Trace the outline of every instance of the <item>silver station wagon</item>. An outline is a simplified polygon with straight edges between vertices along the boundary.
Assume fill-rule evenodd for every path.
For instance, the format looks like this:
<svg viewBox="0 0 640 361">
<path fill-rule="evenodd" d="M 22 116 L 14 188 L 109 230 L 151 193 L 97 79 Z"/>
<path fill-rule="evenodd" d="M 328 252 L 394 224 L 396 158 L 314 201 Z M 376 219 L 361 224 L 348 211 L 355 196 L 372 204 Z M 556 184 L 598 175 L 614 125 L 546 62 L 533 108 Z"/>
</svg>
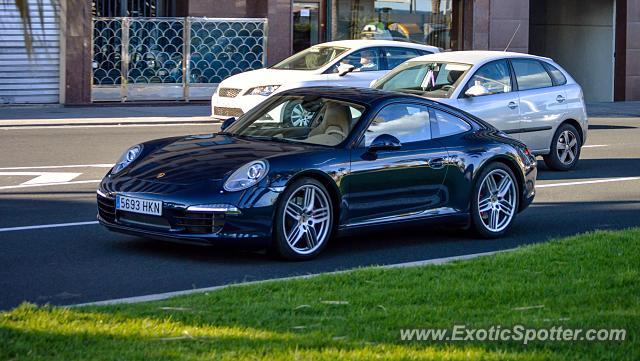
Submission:
<svg viewBox="0 0 640 361">
<path fill-rule="evenodd" d="M 570 75 L 551 59 L 519 53 L 488 51 L 459 51 L 434 54 L 414 58 L 400 65 L 381 78 L 371 83 L 373 88 L 406 92 L 423 96 L 464 110 L 490 123 L 511 136 L 524 142 L 534 154 L 541 155 L 549 168 L 557 170 L 568 170 L 575 167 L 579 159 L 581 148 L 587 139 L 588 123 L 582 89 Z"/>
</svg>

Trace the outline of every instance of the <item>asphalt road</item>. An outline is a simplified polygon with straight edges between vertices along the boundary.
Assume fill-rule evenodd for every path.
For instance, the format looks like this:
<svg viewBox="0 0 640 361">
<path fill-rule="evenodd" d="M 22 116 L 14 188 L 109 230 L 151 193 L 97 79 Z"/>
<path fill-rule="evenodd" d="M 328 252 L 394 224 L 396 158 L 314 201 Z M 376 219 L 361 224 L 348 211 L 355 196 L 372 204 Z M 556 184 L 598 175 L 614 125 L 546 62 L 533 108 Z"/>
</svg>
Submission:
<svg viewBox="0 0 640 361">
<path fill-rule="evenodd" d="M 71 304 L 214 286 L 228 283 L 338 270 L 369 265 L 389 264 L 505 249 L 596 229 L 615 229 L 640 225 L 640 177 L 640 168 L 640 118 L 592 118 L 590 136 L 577 169 L 567 173 L 550 172 L 540 163 L 538 195 L 533 205 L 516 219 L 516 223 L 507 237 L 492 241 L 474 239 L 459 231 L 415 227 L 360 234 L 335 240 L 317 260 L 301 263 L 276 261 L 259 252 L 172 244 L 115 234 L 93 224 L 57 228 L 23 229 L 18 227 L 77 222 L 95 221 L 95 190 L 97 183 L 122 151 L 132 144 L 148 139 L 179 134 L 202 133 L 214 130 L 214 125 L 132 126 L 89 128 L 56 127 L 28 129 L 0 129 L 0 309 L 7 309 L 26 301 L 36 303 Z M 66 185 L 20 185 L 38 176 L 40 172 L 81 172 Z M 51 168 L 51 166 L 98 165 L 66 168 Z M 47 181 L 49 174 L 39 181 Z"/>
</svg>

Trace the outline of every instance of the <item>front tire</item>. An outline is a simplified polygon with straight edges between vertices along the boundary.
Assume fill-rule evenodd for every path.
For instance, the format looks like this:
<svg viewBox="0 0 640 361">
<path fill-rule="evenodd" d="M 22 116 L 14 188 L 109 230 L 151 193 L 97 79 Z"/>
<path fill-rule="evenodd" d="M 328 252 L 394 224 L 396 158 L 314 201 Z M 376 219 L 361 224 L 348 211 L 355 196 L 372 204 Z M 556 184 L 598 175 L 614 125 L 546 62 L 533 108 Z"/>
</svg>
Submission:
<svg viewBox="0 0 640 361">
<path fill-rule="evenodd" d="M 506 233 L 513 223 L 519 207 L 519 202 L 518 187 L 516 183 L 516 178 L 509 167 L 501 163 L 491 163 L 484 168 L 479 175 L 477 180 L 474 185 L 472 196 L 471 207 L 472 226 L 476 233 L 482 237 L 487 238 L 496 238 L 501 236 Z"/>
<path fill-rule="evenodd" d="M 562 124 L 557 130 L 552 140 L 550 153 L 543 157 L 546 165 L 551 169 L 561 171 L 567 171 L 572 169 L 577 165 L 579 158 L 582 144 L 581 139 L 577 130 L 575 127 L 569 124 Z"/>
<path fill-rule="evenodd" d="M 309 127 L 314 116 L 316 114 L 305 109 L 299 101 L 290 101 L 285 107 L 283 111 L 283 123 L 288 127 Z"/>
<path fill-rule="evenodd" d="M 287 187 L 281 196 L 281 200 L 276 210 L 273 246 L 273 251 L 282 258 L 290 260 L 308 260 L 316 257 L 324 248 L 328 242 L 333 230 L 334 218 L 332 200 L 326 188 L 317 180 L 310 178 L 301 178 Z"/>
</svg>

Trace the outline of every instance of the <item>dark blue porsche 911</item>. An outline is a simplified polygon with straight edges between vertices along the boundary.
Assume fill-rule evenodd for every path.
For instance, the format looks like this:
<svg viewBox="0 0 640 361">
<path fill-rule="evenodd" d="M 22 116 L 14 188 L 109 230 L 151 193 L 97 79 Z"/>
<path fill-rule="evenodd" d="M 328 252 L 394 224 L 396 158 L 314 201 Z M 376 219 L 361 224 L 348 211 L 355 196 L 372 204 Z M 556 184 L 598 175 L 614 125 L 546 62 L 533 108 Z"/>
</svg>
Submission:
<svg viewBox="0 0 640 361">
<path fill-rule="evenodd" d="M 471 115 L 439 103 L 415 96 L 369 89 L 316 87 L 291 90 L 272 97 L 237 120 L 229 118 L 218 133 L 159 139 L 136 145 L 127 150 L 102 181 L 97 192 L 98 221 L 112 231 L 159 239 L 212 244 L 228 243 L 268 247 L 286 259 L 308 259 L 318 255 L 335 233 L 365 227 L 412 222 L 427 225 L 433 221 L 471 229 L 483 237 L 499 237 L 508 230 L 517 214 L 530 204 L 535 194 L 536 161 L 525 146 Z M 294 107 L 311 119 L 306 127 L 292 126 L 284 114 Z"/>
</svg>

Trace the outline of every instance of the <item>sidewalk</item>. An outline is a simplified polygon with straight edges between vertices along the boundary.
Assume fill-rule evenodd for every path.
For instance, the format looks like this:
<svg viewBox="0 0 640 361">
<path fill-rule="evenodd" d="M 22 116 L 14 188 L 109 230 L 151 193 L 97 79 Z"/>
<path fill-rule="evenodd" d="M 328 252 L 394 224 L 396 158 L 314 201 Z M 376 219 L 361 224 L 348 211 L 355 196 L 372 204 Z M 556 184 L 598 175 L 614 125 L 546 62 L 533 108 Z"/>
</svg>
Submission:
<svg viewBox="0 0 640 361">
<path fill-rule="evenodd" d="M 45 106 L 0 108 L 0 127 L 41 126 L 68 125 L 136 124 L 160 124 L 217 122 L 210 118 L 210 108 L 209 104 L 185 105 L 129 105 L 125 106 L 97 105 L 82 107 Z M 640 102 L 617 102 L 615 103 L 592 103 L 587 105 L 589 117 L 623 118 L 640 117 Z"/>
<path fill-rule="evenodd" d="M 211 107 L 207 104 L 199 104 L 197 105 L 142 105 L 112 106 L 98 105 L 78 107 L 48 106 L 40 106 L 0 108 L 0 127 L 39 126 L 70 125 L 132 124 L 159 124 L 215 122 L 210 116 Z"/>
<path fill-rule="evenodd" d="M 627 118 L 640 117 L 640 101 L 629 101 L 625 102 L 607 102 L 591 103 L 587 104 L 588 117 L 623 118 Z"/>
</svg>

